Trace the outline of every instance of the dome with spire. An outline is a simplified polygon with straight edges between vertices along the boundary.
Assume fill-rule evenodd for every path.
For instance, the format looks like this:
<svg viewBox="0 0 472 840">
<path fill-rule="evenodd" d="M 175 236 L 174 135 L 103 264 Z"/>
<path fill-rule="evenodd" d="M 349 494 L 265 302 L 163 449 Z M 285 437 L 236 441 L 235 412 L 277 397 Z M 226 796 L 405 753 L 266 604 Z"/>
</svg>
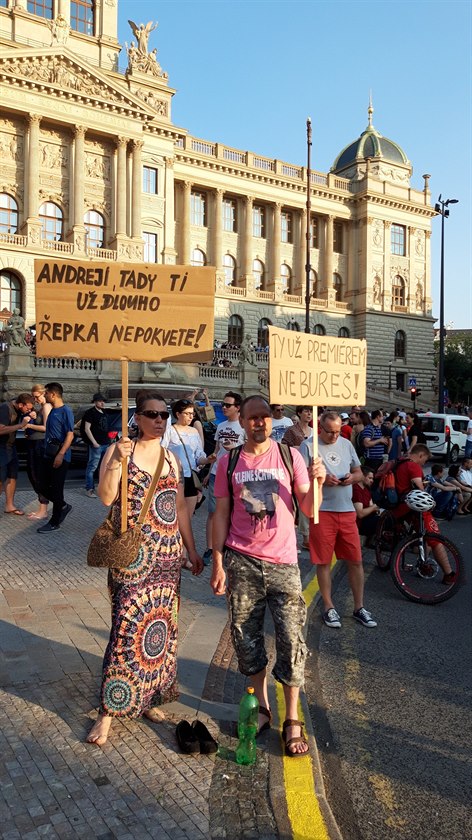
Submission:
<svg viewBox="0 0 472 840">
<path fill-rule="evenodd" d="M 347 171 L 353 167 L 357 168 L 359 164 L 370 158 L 379 159 L 388 163 L 404 167 L 411 168 L 410 163 L 405 153 L 398 144 L 391 140 L 382 136 L 372 124 L 373 108 L 371 100 L 368 108 L 368 125 L 365 130 L 356 141 L 351 143 L 343 149 L 336 159 L 330 170 L 335 173 L 347 177 L 354 173 Z"/>
</svg>

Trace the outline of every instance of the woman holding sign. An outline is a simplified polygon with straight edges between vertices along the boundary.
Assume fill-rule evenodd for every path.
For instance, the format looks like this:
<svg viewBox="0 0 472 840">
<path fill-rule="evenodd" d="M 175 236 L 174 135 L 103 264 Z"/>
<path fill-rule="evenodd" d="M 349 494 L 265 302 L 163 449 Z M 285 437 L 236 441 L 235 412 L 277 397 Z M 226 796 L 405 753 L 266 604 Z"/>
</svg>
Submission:
<svg viewBox="0 0 472 840">
<path fill-rule="evenodd" d="M 155 722 L 165 718 L 160 706 L 177 698 L 177 619 L 179 604 L 182 538 L 195 574 L 200 574 L 203 568 L 202 560 L 196 551 L 184 495 L 182 473 L 174 455 L 160 446 L 169 415 L 165 400 L 155 391 L 139 391 L 136 396 L 135 422 L 139 430 L 136 443 L 124 437 L 107 450 L 102 461 L 98 494 L 105 505 L 113 505 L 112 514 L 117 524 L 120 520 L 121 480 L 122 463 L 128 463 L 127 497 L 129 526 L 135 524 L 163 451 L 165 455 L 154 493 L 142 527 L 142 544 L 136 560 L 127 568 L 110 568 L 109 583 L 112 606 L 112 623 L 110 637 L 104 658 L 99 715 L 86 740 L 99 746 L 105 745 L 113 718 L 132 718 L 144 715 Z"/>
</svg>

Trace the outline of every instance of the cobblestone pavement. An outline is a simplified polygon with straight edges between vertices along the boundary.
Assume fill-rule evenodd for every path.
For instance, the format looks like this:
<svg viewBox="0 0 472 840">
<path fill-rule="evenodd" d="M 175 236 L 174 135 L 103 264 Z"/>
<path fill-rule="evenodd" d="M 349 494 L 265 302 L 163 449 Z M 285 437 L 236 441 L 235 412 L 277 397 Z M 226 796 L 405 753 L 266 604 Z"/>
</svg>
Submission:
<svg viewBox="0 0 472 840">
<path fill-rule="evenodd" d="M 110 739 L 102 750 L 83 742 L 96 712 L 102 659 L 109 632 L 109 604 L 106 589 L 106 571 L 86 567 L 85 555 L 90 535 L 104 517 L 105 509 L 98 500 L 88 499 L 80 488 L 66 488 L 66 498 L 74 508 L 59 532 L 38 536 L 37 525 L 25 517 L 1 516 L 0 617 L 0 739 L 1 783 L 0 806 L 3 840 L 36 840 L 41 837 L 114 839 L 179 838 L 258 838 L 266 840 L 289 836 L 283 829 L 283 800 L 274 811 L 271 800 L 269 765 L 282 754 L 278 734 L 273 730 L 262 740 L 255 767 L 241 768 L 234 763 L 236 705 L 244 690 L 245 680 L 237 671 L 227 626 L 223 599 L 214 599 L 209 586 L 209 568 L 197 579 L 183 572 L 179 649 L 183 654 L 178 666 L 185 679 L 180 703 L 173 704 L 174 720 L 156 725 L 144 720 L 114 722 Z M 198 713 L 217 737 L 221 746 L 217 757 L 180 755 L 174 736 L 175 717 L 192 719 Z M 206 514 L 205 506 L 193 520 L 199 550 L 205 549 L 204 527 Z M 28 512 L 36 507 L 32 491 L 17 493 L 17 503 Z M 198 670 L 203 676 L 201 698 L 192 697 L 192 677 Z"/>
</svg>

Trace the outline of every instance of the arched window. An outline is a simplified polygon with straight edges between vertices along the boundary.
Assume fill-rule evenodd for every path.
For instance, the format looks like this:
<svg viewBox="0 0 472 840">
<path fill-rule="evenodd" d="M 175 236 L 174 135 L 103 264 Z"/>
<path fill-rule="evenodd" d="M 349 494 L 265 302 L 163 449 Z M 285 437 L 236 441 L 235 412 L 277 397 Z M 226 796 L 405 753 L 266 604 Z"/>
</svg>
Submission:
<svg viewBox="0 0 472 840">
<path fill-rule="evenodd" d="M 286 327 L 289 330 L 300 332 L 300 328 L 298 322 L 294 320 L 290 319 L 289 320 Z"/>
<path fill-rule="evenodd" d="M 291 279 L 292 275 L 290 267 L 284 263 L 280 268 L 280 274 L 282 285 L 282 289 L 283 293 L 287 294 L 291 294 Z"/>
<path fill-rule="evenodd" d="M 271 323 L 270 319 L 263 318 L 259 320 L 257 332 L 257 346 L 264 349 L 269 345 L 269 339 L 268 328 Z"/>
<path fill-rule="evenodd" d="M 73 0 L 70 4 L 70 23 L 71 29 L 93 37 L 94 31 L 94 5 L 93 0 Z"/>
<path fill-rule="evenodd" d="M 313 328 L 313 334 L 318 335 L 325 335 L 326 331 L 323 325 L 319 324 L 316 324 Z"/>
<path fill-rule="evenodd" d="M 309 276 L 310 288 L 312 298 L 319 298 L 320 294 L 318 276 L 314 269 L 310 269 Z"/>
<path fill-rule="evenodd" d="M 265 274 L 265 270 L 264 265 L 262 261 L 258 259 L 253 259 L 253 266 L 254 286 L 256 290 L 261 290 L 264 288 Z"/>
<path fill-rule="evenodd" d="M 43 17 L 48 19 L 52 19 L 53 15 L 53 4 L 52 0 L 28 0 L 27 5 L 27 10 L 32 14 Z"/>
<path fill-rule="evenodd" d="M 39 217 L 41 222 L 42 230 L 41 235 L 43 239 L 50 241 L 62 241 L 63 215 L 61 208 L 53 202 L 44 202 L 39 209 Z"/>
<path fill-rule="evenodd" d="M 9 318 L 15 309 L 22 310 L 21 301 L 21 285 L 20 281 L 16 275 L 10 271 L 6 270 L 2 270 L 0 274 L 0 318 L 2 313 L 7 314 Z"/>
<path fill-rule="evenodd" d="M 340 302 L 342 298 L 342 279 L 338 273 L 333 273 L 333 287 L 336 295 L 335 300 Z"/>
<path fill-rule="evenodd" d="M 17 203 L 13 197 L 6 193 L 0 193 L 0 232 L 12 234 L 16 234 L 18 230 L 18 207 Z"/>
<path fill-rule="evenodd" d="M 233 345 L 240 346 L 242 342 L 243 338 L 243 321 L 241 317 L 237 315 L 233 315 L 229 318 L 228 325 L 228 343 Z"/>
<path fill-rule="evenodd" d="M 84 216 L 84 224 L 87 236 L 87 248 L 103 248 L 105 239 L 105 224 L 104 217 L 96 211 L 87 211 Z"/>
<path fill-rule="evenodd" d="M 406 354 L 406 333 L 400 330 L 395 333 L 394 348 L 394 358 L 405 358 Z"/>
<path fill-rule="evenodd" d="M 229 254 L 225 254 L 223 257 L 223 264 L 225 276 L 225 285 L 228 286 L 234 285 L 236 278 L 236 262 L 234 258 Z"/>
<path fill-rule="evenodd" d="M 341 327 L 338 332 L 338 337 L 344 338 L 348 338 L 350 337 L 350 333 L 348 328 L 344 327 Z"/>
<path fill-rule="evenodd" d="M 191 257 L 191 266 L 202 267 L 206 265 L 206 257 L 203 251 L 199 249 L 193 249 Z"/>
<path fill-rule="evenodd" d="M 392 306 L 405 306 L 405 281 L 400 275 L 396 275 L 392 283 Z"/>
</svg>

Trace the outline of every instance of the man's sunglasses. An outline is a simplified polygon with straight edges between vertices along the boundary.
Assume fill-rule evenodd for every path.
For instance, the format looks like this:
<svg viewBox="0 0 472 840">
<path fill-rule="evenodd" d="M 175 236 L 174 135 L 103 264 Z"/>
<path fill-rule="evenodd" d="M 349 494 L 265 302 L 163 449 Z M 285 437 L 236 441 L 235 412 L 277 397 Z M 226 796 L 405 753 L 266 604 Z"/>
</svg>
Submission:
<svg viewBox="0 0 472 840">
<path fill-rule="evenodd" d="M 160 418 L 167 421 L 170 415 L 168 411 L 145 410 L 136 413 L 143 416 L 149 419 L 156 420 L 154 419 Z"/>
<path fill-rule="evenodd" d="M 237 404 L 233 403 L 222 402 L 222 407 L 227 408 L 235 407 L 235 405 Z"/>
</svg>

